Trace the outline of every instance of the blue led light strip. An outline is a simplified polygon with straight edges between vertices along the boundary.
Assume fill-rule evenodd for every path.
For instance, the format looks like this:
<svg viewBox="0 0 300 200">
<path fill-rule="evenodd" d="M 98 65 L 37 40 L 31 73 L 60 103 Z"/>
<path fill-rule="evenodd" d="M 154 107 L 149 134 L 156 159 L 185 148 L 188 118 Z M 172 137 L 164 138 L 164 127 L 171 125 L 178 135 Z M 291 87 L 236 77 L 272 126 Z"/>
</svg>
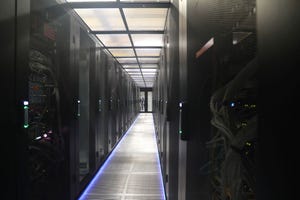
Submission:
<svg viewBox="0 0 300 200">
<path fill-rule="evenodd" d="M 156 147 L 156 155 L 158 166 L 157 166 L 159 171 L 160 181 L 160 188 L 161 194 L 163 198 L 163 200 L 166 200 L 165 188 L 164 187 L 162 175 L 160 160 L 158 151 L 157 140 L 154 126 L 153 115 L 152 116 L 152 122 L 153 132 L 153 136 L 155 141 Z"/>
<path fill-rule="evenodd" d="M 100 168 L 94 177 L 88 185 L 84 191 L 78 199 L 79 200 L 85 200 L 87 195 L 94 186 L 96 182 L 97 182 L 99 177 L 106 168 L 110 163 L 111 159 L 113 158 L 116 151 L 127 136 L 128 134 L 129 133 L 139 117 L 139 115 L 138 115 L 135 120 L 125 134 L 119 142 L 115 147 L 106 160 Z"/>
</svg>

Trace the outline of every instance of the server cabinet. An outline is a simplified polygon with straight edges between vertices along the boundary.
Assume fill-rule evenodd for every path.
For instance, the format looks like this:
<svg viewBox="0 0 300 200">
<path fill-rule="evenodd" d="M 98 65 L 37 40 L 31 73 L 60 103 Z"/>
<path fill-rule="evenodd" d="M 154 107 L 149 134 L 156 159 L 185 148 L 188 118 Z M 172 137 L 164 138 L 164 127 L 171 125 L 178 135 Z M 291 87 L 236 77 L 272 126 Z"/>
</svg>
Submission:
<svg viewBox="0 0 300 200">
<path fill-rule="evenodd" d="M 103 62 L 105 62 L 101 59 L 104 59 L 103 54 L 103 53 L 100 48 L 101 47 L 97 47 L 96 52 L 96 63 L 95 68 L 96 74 L 95 95 L 96 105 L 95 124 L 96 128 L 95 133 L 95 148 L 96 166 L 98 166 L 103 159 L 107 152 L 106 147 L 107 149 L 107 143 L 106 132 L 104 127 L 105 123 L 104 121 L 105 117 L 104 100 L 105 99 L 103 94 L 104 87 L 105 89 L 104 82 L 104 72 L 103 67 L 104 69 Z"/>
<path fill-rule="evenodd" d="M 28 199 L 27 187 L 28 183 L 27 164 L 27 160 L 28 156 L 26 150 L 27 145 L 26 130 L 24 130 L 24 116 L 23 103 L 28 100 L 27 83 L 27 77 L 28 69 L 26 65 L 28 61 L 29 35 L 29 14 L 30 10 L 29 5 L 29 1 L 11 1 L 5 0 L 1 2 L 0 14 L 1 32 L 1 55 L 0 59 L 1 63 L 1 88 L 4 93 L 1 99 L 3 117 L 1 121 L 3 137 L 1 145 L 1 152 L 3 152 L 3 156 L 2 175 L 4 184 L 2 198 L 7 199 Z"/>
<path fill-rule="evenodd" d="M 102 136 L 103 152 L 103 157 L 108 154 L 109 150 L 108 149 L 108 107 L 108 102 L 109 100 L 107 92 L 107 78 L 108 78 L 106 74 L 107 72 L 107 56 L 105 52 L 103 51 L 101 51 L 101 67 L 100 65 L 101 73 L 101 116 L 102 120 L 101 118 L 102 129 L 101 127 L 102 132 Z"/>
<path fill-rule="evenodd" d="M 61 74 L 63 63 L 68 63 L 67 58 L 61 56 L 64 52 L 68 52 L 68 45 L 69 37 L 66 33 L 64 27 L 68 27 L 68 19 L 65 14 L 65 9 L 57 4 L 55 1 L 39 1 L 31 0 L 30 5 L 30 48 L 28 52 L 29 57 L 28 68 L 28 101 L 24 105 L 24 109 L 28 109 L 28 123 L 23 125 L 26 128 L 28 141 L 28 150 L 29 185 L 29 199 L 66 199 L 68 195 L 66 191 L 68 187 L 66 177 L 64 174 L 68 174 L 66 170 L 66 161 L 65 140 L 62 129 L 61 103 L 62 99 Z M 51 188 L 50 192 L 47 188 Z"/>
<path fill-rule="evenodd" d="M 188 77 L 187 84 L 188 104 L 189 138 L 187 142 L 187 151 L 186 156 L 187 160 L 186 185 L 186 199 L 208 199 L 212 198 L 219 199 L 253 199 L 255 194 L 254 155 L 256 145 L 255 141 L 257 137 L 257 114 L 256 110 L 257 92 L 257 81 L 255 75 L 257 68 L 255 57 L 257 53 L 256 44 L 256 1 L 229 1 L 225 4 L 218 2 L 211 4 L 203 2 L 197 5 L 193 2 L 186 1 L 187 11 L 187 66 Z M 249 69 L 247 77 L 242 74 Z M 244 79 L 240 80 L 243 75 Z"/>
</svg>

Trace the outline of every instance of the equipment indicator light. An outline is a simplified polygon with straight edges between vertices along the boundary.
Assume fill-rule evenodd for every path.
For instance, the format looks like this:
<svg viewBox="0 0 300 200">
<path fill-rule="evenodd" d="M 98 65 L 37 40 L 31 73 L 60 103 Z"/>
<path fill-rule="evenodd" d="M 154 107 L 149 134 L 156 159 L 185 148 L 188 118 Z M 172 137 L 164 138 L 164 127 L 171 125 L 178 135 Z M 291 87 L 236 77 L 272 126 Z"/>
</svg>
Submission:
<svg viewBox="0 0 300 200">
<path fill-rule="evenodd" d="M 39 136 L 34 139 L 37 140 L 38 140 L 42 138 L 43 137 Z"/>
</svg>

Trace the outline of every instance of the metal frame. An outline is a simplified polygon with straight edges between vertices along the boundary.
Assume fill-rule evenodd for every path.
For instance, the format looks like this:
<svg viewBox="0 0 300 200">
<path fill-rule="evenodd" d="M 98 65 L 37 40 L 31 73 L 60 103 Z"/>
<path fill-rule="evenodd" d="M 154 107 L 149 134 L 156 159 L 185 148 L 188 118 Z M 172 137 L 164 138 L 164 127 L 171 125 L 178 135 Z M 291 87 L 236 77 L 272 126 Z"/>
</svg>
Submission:
<svg viewBox="0 0 300 200">
<path fill-rule="evenodd" d="M 125 26 L 126 30 L 110 30 L 106 31 L 96 30 L 89 30 L 89 33 L 94 35 L 99 34 L 128 34 L 129 39 L 132 46 L 105 46 L 101 40 L 97 37 L 103 46 L 102 48 L 106 49 L 115 59 L 120 58 L 136 58 L 136 63 L 119 63 L 122 67 L 125 65 L 136 64 L 140 70 L 141 77 L 146 88 L 146 83 L 142 69 L 141 65 L 145 63 L 139 63 L 139 58 L 160 58 L 160 56 L 138 56 L 136 50 L 137 49 L 162 49 L 162 46 L 135 46 L 133 42 L 132 34 L 164 34 L 164 30 L 130 30 L 124 13 L 123 8 L 169 8 L 171 4 L 170 2 L 122 2 L 119 0 L 114 1 L 116 2 L 69 2 L 68 4 L 72 9 L 81 8 L 118 8 L 120 12 L 124 26 Z M 132 49 L 134 53 L 134 56 L 118 56 L 114 57 L 110 50 L 111 49 Z M 144 64 L 159 64 L 154 62 L 149 63 Z"/>
<path fill-rule="evenodd" d="M 148 30 L 130 31 L 125 30 L 123 31 L 90 31 L 90 33 L 95 34 L 164 34 L 164 31 L 158 31 L 160 30 L 156 31 Z"/>
<path fill-rule="evenodd" d="M 132 48 L 139 49 L 162 49 L 162 47 L 160 46 L 104 46 L 108 49 L 134 49 Z"/>
<path fill-rule="evenodd" d="M 170 7 L 170 3 L 168 1 L 167 3 L 163 2 L 159 2 L 151 3 L 152 2 L 146 3 L 147 2 L 140 3 L 122 2 L 118 1 L 116 2 L 70 2 L 69 4 L 73 9 L 80 8 L 121 8 L 119 9 L 126 8 L 168 8 Z"/>
</svg>

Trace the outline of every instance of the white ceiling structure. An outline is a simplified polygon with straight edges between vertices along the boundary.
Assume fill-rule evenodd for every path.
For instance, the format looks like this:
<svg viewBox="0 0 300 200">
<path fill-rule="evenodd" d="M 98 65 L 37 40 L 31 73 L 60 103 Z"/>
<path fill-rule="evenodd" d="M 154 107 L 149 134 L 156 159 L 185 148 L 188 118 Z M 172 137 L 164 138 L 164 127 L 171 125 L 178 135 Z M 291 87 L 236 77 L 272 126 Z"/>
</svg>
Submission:
<svg viewBox="0 0 300 200">
<path fill-rule="evenodd" d="M 139 87 L 153 87 L 153 83 L 157 73 L 159 59 L 163 44 L 163 37 L 166 19 L 169 6 L 169 0 L 66 0 L 70 5 L 87 25 L 90 29 L 90 33 L 96 35 L 103 45 L 115 58 L 122 66 L 132 78 Z"/>
</svg>

